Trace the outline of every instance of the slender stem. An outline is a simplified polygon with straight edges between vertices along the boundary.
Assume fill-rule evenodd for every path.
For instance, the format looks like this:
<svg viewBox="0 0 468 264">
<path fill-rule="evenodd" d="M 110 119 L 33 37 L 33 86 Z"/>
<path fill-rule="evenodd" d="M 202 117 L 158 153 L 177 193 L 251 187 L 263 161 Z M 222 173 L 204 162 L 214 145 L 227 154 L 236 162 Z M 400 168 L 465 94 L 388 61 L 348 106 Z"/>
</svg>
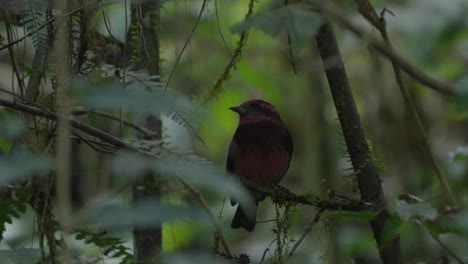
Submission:
<svg viewBox="0 0 468 264">
<path fill-rule="evenodd" d="M 50 120 L 57 120 L 60 118 L 69 122 L 71 126 L 75 128 L 83 131 L 90 135 L 98 138 L 115 146 L 119 148 L 125 148 L 139 152 L 141 151 L 124 141 L 107 133 L 93 127 L 89 125 L 74 119 L 68 117 L 62 116 L 52 112 L 33 106 L 0 98 L 0 105 L 34 115 L 46 118 Z"/>
<path fill-rule="evenodd" d="M 216 216 L 212 213 L 206 201 L 203 197 L 200 192 L 193 187 L 187 182 L 181 179 L 179 179 L 184 186 L 191 192 L 193 196 L 207 213 L 214 228 L 218 238 L 219 238 L 223 246 L 225 253 L 228 257 L 233 258 L 234 256 L 231 251 L 223 234 L 221 228 L 218 223 Z"/>
<path fill-rule="evenodd" d="M 93 114 L 107 118 L 114 121 L 121 122 L 125 125 L 137 131 L 142 133 L 145 137 L 151 138 L 155 136 L 157 133 L 150 130 L 144 127 L 140 126 L 129 120 L 113 115 L 109 113 L 100 111 L 84 109 L 82 108 L 74 108 L 71 113 L 76 116 L 89 114 Z"/>
<path fill-rule="evenodd" d="M 407 109 L 411 117 L 414 121 L 422 142 L 422 146 L 429 159 L 435 173 L 445 195 L 453 207 L 458 208 L 458 203 L 448 182 L 448 180 L 439 163 L 434 155 L 425 130 L 413 100 L 406 86 L 401 73 L 400 65 L 396 60 L 392 58 L 391 61 L 396 80 L 399 88 L 404 100 Z M 393 47 L 386 29 L 386 23 L 383 16 L 379 17 L 370 3 L 366 0 L 355 0 L 358 6 L 360 12 L 372 25 L 378 29 L 388 49 L 393 53 Z"/>
<path fill-rule="evenodd" d="M 71 102 L 68 95 L 69 79 L 69 64 L 70 54 L 68 27 L 68 20 L 66 16 L 62 15 L 58 15 L 56 19 L 57 29 L 53 46 L 53 58 L 57 68 L 56 77 L 57 82 L 56 99 L 57 97 L 56 106 L 59 114 L 57 131 L 60 136 L 56 139 L 56 175 L 55 179 L 57 196 L 58 212 L 60 216 L 60 225 L 64 233 L 69 233 L 68 227 L 70 226 L 72 210 L 71 207 L 71 197 L 70 193 L 71 187 L 71 177 L 70 173 L 71 157 L 70 125 L 66 118 L 70 115 L 71 109 Z M 55 0 L 55 5 L 58 10 L 66 10 L 68 7 L 68 1 Z M 63 258 L 67 261 L 69 257 L 69 251 L 64 249 Z"/>
</svg>

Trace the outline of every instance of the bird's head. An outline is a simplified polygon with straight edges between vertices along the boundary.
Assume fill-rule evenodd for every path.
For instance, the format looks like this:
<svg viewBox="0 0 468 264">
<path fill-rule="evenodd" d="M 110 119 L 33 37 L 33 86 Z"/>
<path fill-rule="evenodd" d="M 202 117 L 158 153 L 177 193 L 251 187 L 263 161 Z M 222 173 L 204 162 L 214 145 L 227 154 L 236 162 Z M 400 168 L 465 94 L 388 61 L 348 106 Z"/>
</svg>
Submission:
<svg viewBox="0 0 468 264">
<path fill-rule="evenodd" d="M 244 124 L 262 121 L 269 120 L 273 122 L 282 122 L 279 114 L 273 106 L 269 103 L 265 101 L 258 99 L 253 99 L 245 102 L 238 106 L 230 107 L 229 109 L 239 114 L 240 119 L 240 124 Z"/>
</svg>

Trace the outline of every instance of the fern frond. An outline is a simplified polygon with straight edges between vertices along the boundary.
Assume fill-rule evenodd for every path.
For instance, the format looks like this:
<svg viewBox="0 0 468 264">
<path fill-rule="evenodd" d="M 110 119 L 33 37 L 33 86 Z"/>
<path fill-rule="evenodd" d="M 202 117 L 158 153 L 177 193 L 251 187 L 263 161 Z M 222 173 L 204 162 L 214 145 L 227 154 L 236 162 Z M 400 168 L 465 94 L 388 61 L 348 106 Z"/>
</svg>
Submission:
<svg viewBox="0 0 468 264">
<path fill-rule="evenodd" d="M 103 249 L 104 255 L 111 258 L 120 258 L 122 264 L 129 264 L 136 263 L 136 259 L 131 252 L 131 249 L 123 245 L 124 241 L 118 238 L 110 236 L 105 232 L 96 233 L 82 229 L 75 231 L 75 238 L 78 240 L 83 240 L 87 244 L 93 244 Z"/>
<path fill-rule="evenodd" d="M 20 218 L 21 214 L 25 213 L 26 209 L 26 204 L 25 202 L 9 198 L 0 198 L 0 240 L 4 239 L 3 238 L 3 234 L 6 230 L 5 224 L 11 224 L 13 219 L 14 218 Z"/>
<path fill-rule="evenodd" d="M 171 115 L 170 116 L 171 119 L 176 122 L 183 127 L 187 129 L 193 138 L 195 138 L 201 142 L 205 147 L 207 146 L 205 142 L 194 125 L 194 120 L 190 117 L 184 113 L 176 112 Z"/>
<path fill-rule="evenodd" d="M 173 161 L 182 161 L 192 163 L 199 165 L 211 165 L 212 162 L 199 154 L 193 151 L 189 150 L 183 150 L 164 145 L 162 140 L 149 140 L 135 139 L 125 139 L 126 142 L 134 147 L 139 149 L 153 154 L 163 159 Z"/>
<path fill-rule="evenodd" d="M 24 24 L 24 27 L 27 32 L 31 32 L 35 31 L 48 20 L 47 17 L 47 11 L 48 5 L 47 1 L 36 0 L 26 1 L 28 2 L 24 6 L 25 9 L 21 12 L 25 14 L 22 19 L 22 24 Z M 37 52 L 41 55 L 45 54 L 49 45 L 48 44 L 48 38 L 47 27 L 44 27 L 32 35 L 32 41 L 33 45 Z"/>
</svg>

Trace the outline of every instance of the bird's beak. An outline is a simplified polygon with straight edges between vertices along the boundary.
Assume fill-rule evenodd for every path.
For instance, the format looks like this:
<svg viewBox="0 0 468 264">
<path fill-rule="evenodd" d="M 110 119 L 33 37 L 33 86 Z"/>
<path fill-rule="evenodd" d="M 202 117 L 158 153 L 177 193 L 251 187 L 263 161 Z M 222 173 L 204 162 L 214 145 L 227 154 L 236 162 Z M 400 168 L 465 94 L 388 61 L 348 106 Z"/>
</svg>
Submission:
<svg viewBox="0 0 468 264">
<path fill-rule="evenodd" d="M 246 109 L 240 106 L 236 106 L 232 107 L 229 107 L 229 109 L 239 114 L 243 114 L 246 113 Z"/>
</svg>

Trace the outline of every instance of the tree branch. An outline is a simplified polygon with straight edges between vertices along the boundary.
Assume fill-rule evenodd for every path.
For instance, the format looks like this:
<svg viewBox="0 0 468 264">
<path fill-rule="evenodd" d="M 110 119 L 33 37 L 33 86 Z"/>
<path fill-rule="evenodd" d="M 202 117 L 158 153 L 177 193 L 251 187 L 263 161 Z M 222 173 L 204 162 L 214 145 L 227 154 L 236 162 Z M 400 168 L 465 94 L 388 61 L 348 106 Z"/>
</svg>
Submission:
<svg viewBox="0 0 468 264">
<path fill-rule="evenodd" d="M 207 203 L 199 191 L 197 190 L 188 183 L 185 181 L 180 180 L 182 181 L 181 182 L 192 194 L 192 195 L 199 203 L 209 216 L 211 222 L 223 246 L 225 253 L 228 258 L 234 258 L 234 256 L 231 251 L 228 245 L 226 240 L 223 235 L 222 231 L 215 216 L 211 211 Z"/>
<path fill-rule="evenodd" d="M 396 62 L 401 69 L 424 85 L 438 92 L 446 95 L 453 96 L 458 94 L 456 85 L 452 83 L 434 78 L 421 71 L 416 67 L 411 64 L 400 55 L 390 49 L 383 43 L 370 36 L 363 30 L 358 27 L 345 18 L 344 14 L 330 1 L 313 0 L 313 3 L 321 10 L 323 14 L 331 18 L 341 26 L 347 29 L 359 37 L 367 41 L 369 45 L 380 53 L 385 57 Z"/>
<path fill-rule="evenodd" d="M 121 122 L 125 125 L 141 133 L 147 138 L 153 138 L 157 133 L 150 130 L 144 127 L 138 125 L 129 120 L 110 114 L 106 112 L 98 111 L 94 110 L 90 110 L 82 108 L 74 108 L 72 111 L 72 115 L 78 116 L 81 115 L 93 114 L 107 118 L 114 121 Z"/>
<path fill-rule="evenodd" d="M 274 203 L 281 204 L 291 203 L 309 205 L 318 207 L 320 211 L 350 211 L 357 212 L 371 210 L 371 204 L 356 200 L 350 199 L 339 200 L 340 197 L 333 192 L 326 198 L 322 196 L 311 194 L 295 194 L 283 187 L 278 186 L 272 189 L 262 189 L 256 188 L 256 193 L 264 198 L 269 196 Z M 153 154 L 134 147 L 128 143 L 107 133 L 74 119 L 61 116 L 60 118 L 69 122 L 70 126 L 80 130 L 103 141 L 113 145 L 118 148 L 122 148 L 134 151 L 146 157 L 155 158 L 157 157 Z M 0 98 L 0 105 L 26 113 L 56 121 L 59 117 L 57 114 L 29 105 Z M 222 242 L 227 256 L 231 255 L 233 257 L 232 253 L 229 249 L 226 242 Z M 220 226 L 214 225 L 215 230 L 221 234 Z M 198 198 L 200 203 L 207 209 L 207 204 L 203 205 L 203 200 Z M 179 178 L 186 187 L 191 185 Z M 189 187 L 189 189 L 197 198 L 197 192 L 193 192 Z M 249 188 L 254 188 L 254 186 L 249 186 Z"/>
<path fill-rule="evenodd" d="M 403 258 L 401 250 L 399 235 L 387 242 L 383 241 L 384 228 L 389 219 L 389 215 L 379 175 L 368 146 L 360 120 L 359 114 L 357 110 L 344 66 L 335 36 L 332 27 L 327 23 L 322 25 L 316 38 L 317 45 L 324 67 L 344 137 L 359 187 L 362 201 L 371 204 L 372 211 L 378 214 L 374 219 L 370 220 L 370 225 L 377 243 L 381 258 L 384 263 L 403 263 Z M 331 58 L 338 58 L 338 63 L 331 66 L 326 64 L 326 61 Z"/>
<path fill-rule="evenodd" d="M 260 200 L 265 199 L 263 198 L 268 197 L 276 204 L 282 205 L 289 204 L 298 204 L 315 206 L 321 210 L 336 211 L 347 211 L 358 212 L 372 209 L 372 204 L 367 202 L 347 198 L 339 200 L 334 198 L 341 198 L 334 192 L 330 192 L 328 198 L 319 195 L 311 194 L 296 194 L 282 186 L 278 185 L 274 188 L 270 189 L 260 188 L 251 184 L 245 183 L 247 187 L 255 192 Z"/>
<path fill-rule="evenodd" d="M 89 125 L 68 117 L 60 116 L 57 114 L 40 108 L 17 102 L 12 101 L 5 99 L 0 99 L 0 105 L 6 107 L 37 116 L 56 121 L 59 117 L 60 118 L 69 122 L 71 126 L 75 128 L 85 132 L 90 135 L 100 139 L 113 145 L 119 148 L 124 148 L 132 150 L 141 153 L 141 150 L 136 148 L 122 140 L 107 133 L 93 127 Z"/>
<path fill-rule="evenodd" d="M 422 123 L 413 100 L 403 80 L 399 64 L 395 59 L 391 59 L 392 65 L 397 83 L 404 100 L 407 109 L 411 117 L 414 121 L 422 141 L 422 146 L 428 157 L 439 182 L 446 197 L 452 206 L 456 208 L 458 207 L 458 202 L 454 195 L 447 179 L 432 151 L 425 129 Z M 390 51 L 394 50 L 386 29 L 386 22 L 384 18 L 384 12 L 379 18 L 374 8 L 367 0 L 355 0 L 359 11 L 372 25 L 378 29 L 387 47 Z"/>
</svg>

